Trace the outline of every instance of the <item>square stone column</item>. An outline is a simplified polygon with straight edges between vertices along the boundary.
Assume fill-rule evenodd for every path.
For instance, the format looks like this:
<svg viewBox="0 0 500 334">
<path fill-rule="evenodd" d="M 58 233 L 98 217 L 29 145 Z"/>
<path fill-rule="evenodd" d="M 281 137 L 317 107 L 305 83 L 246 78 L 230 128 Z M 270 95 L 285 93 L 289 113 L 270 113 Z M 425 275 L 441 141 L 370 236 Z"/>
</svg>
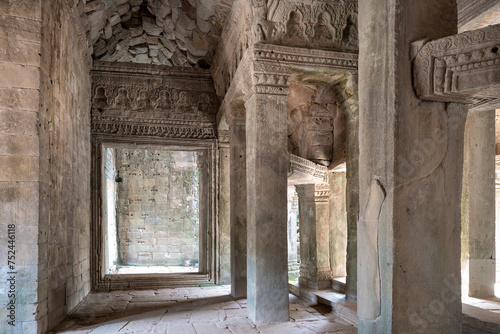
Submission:
<svg viewBox="0 0 500 334">
<path fill-rule="evenodd" d="M 298 196 L 295 189 L 295 186 L 288 186 L 288 196 L 287 194 L 288 204 L 287 208 L 288 212 L 287 237 L 288 261 L 288 279 L 294 281 L 298 278 L 299 270 L 298 256 L 297 229 L 298 207 Z"/>
<path fill-rule="evenodd" d="M 496 279 L 495 246 L 495 110 L 469 113 L 466 126 L 463 202 L 463 227 L 468 237 L 469 279 L 469 296 L 481 298 L 494 296 L 494 287 Z"/>
<path fill-rule="evenodd" d="M 329 243 L 330 231 L 329 208 L 329 184 L 316 184 L 297 186 L 297 191 L 299 195 L 299 204 L 300 244 L 301 260 L 299 282 L 301 286 L 314 289 L 322 289 L 331 287 L 332 272 L 330 266 L 330 257 Z"/>
<path fill-rule="evenodd" d="M 219 196 L 218 205 L 219 227 L 219 240 L 218 245 L 219 253 L 218 258 L 220 269 L 220 274 L 217 281 L 222 285 L 231 284 L 231 249 L 230 206 L 230 163 L 229 140 L 229 130 L 219 128 L 218 132 L 219 168 L 219 179 L 218 186 Z"/>
<path fill-rule="evenodd" d="M 247 183 L 247 239 L 248 245 L 247 252 L 247 277 L 248 287 L 247 294 L 249 318 L 256 323 L 276 323 L 288 321 L 289 305 L 287 270 L 287 176 L 289 157 L 287 147 L 287 121 L 286 100 L 287 88 L 280 87 L 255 86 L 255 92 L 249 96 L 246 103 Z"/>
<path fill-rule="evenodd" d="M 359 7 L 359 131 L 360 137 L 359 176 L 360 212 L 358 224 L 358 333 L 462 333 L 462 320 L 460 254 L 460 236 L 461 224 L 460 209 L 464 127 L 468 104 L 423 101 L 417 98 L 413 85 L 410 43 L 421 39 L 436 39 L 457 33 L 457 4 L 455 0 L 428 0 L 412 1 L 390 0 L 359 0 Z M 434 68 L 434 64 L 427 64 L 429 68 Z"/>
<path fill-rule="evenodd" d="M 230 179 L 230 214 L 231 236 L 231 295 L 236 298 L 239 297 L 246 297 L 247 293 L 247 199 L 246 156 L 246 135 L 244 113 L 228 118 L 229 123 Z"/>
</svg>

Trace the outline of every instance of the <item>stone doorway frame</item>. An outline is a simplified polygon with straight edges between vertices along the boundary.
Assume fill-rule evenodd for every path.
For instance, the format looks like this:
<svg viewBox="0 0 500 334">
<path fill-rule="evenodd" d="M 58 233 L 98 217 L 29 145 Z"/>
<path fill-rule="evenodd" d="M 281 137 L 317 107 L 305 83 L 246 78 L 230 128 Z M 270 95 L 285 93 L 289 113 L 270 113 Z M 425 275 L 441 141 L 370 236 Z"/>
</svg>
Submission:
<svg viewBox="0 0 500 334">
<path fill-rule="evenodd" d="M 216 140 L 202 140 L 154 138 L 131 136 L 114 136 L 102 134 L 92 136 L 92 164 L 91 187 L 92 218 L 91 233 L 91 267 L 92 291 L 107 291 L 125 289 L 143 289 L 209 285 L 217 284 L 219 268 L 219 264 L 216 260 L 217 239 L 216 200 L 216 175 L 218 175 L 217 150 Z M 103 162 L 102 155 L 104 147 L 123 148 L 132 148 L 199 151 L 204 161 L 200 173 L 200 257 L 198 273 L 135 274 L 105 274 L 105 229 L 103 199 L 103 177 L 102 170 Z"/>
</svg>

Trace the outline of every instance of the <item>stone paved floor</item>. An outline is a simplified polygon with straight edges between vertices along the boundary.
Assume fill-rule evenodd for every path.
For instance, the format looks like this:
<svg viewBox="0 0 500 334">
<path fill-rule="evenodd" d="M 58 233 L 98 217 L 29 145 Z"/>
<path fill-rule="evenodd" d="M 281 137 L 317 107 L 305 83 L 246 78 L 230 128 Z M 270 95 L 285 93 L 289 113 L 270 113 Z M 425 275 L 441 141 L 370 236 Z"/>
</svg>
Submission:
<svg viewBox="0 0 500 334">
<path fill-rule="evenodd" d="M 268 325 L 255 325 L 246 318 L 246 299 L 235 300 L 229 296 L 230 289 L 227 285 L 221 287 L 208 287 L 129 291 L 119 291 L 89 294 L 68 319 L 59 325 L 53 333 L 84 333 L 101 334 L 124 333 L 157 333 L 180 334 L 217 334 L 221 333 L 236 334 L 258 333 L 313 334 L 320 333 L 353 334 L 357 333 L 357 329 L 343 321 L 323 308 L 311 304 L 290 294 L 290 321 L 284 324 Z"/>
</svg>

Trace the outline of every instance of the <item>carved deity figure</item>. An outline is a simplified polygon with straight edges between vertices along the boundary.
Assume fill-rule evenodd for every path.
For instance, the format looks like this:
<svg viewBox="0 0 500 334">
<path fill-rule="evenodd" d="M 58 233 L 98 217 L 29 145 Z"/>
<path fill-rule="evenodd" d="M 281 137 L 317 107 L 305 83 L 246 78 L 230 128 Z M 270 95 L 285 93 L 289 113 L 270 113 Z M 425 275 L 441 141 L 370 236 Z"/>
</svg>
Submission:
<svg viewBox="0 0 500 334">
<path fill-rule="evenodd" d="M 186 91 L 183 91 L 179 93 L 179 97 L 177 103 L 178 106 L 181 111 L 188 111 L 189 107 L 188 94 Z"/>
<path fill-rule="evenodd" d="M 330 14 L 327 12 L 322 12 L 318 17 L 318 21 L 315 26 L 314 31 L 315 31 L 314 38 L 317 41 L 321 43 L 329 42 L 333 40 L 336 34 L 336 29 L 332 26 Z"/>
<path fill-rule="evenodd" d="M 162 109 L 170 109 L 171 107 L 170 95 L 168 91 L 164 90 L 163 90 L 161 91 L 160 92 L 159 97 L 157 101 L 157 108 Z"/>
<path fill-rule="evenodd" d="M 141 90 L 137 99 L 137 109 L 142 110 L 150 109 L 151 107 L 149 96 L 149 93 L 145 90 Z"/>
<path fill-rule="evenodd" d="M 93 106 L 96 108 L 100 109 L 104 109 L 108 108 L 108 99 L 106 95 L 105 89 L 102 87 L 98 87 L 95 94 L 93 101 Z"/>
<path fill-rule="evenodd" d="M 198 110 L 203 112 L 207 112 L 210 109 L 211 105 L 210 97 L 208 94 L 204 93 L 200 96 L 198 104 Z"/>
<path fill-rule="evenodd" d="M 118 90 L 118 95 L 115 99 L 115 104 L 117 108 L 124 109 L 128 109 L 131 107 L 130 104 L 130 99 L 129 99 L 127 90 L 123 88 L 122 88 Z"/>
<path fill-rule="evenodd" d="M 304 36 L 305 26 L 301 19 L 303 19 L 302 14 L 300 11 L 292 11 L 290 14 L 289 19 L 286 25 L 287 29 L 287 37 L 292 38 L 300 38 Z"/>
</svg>

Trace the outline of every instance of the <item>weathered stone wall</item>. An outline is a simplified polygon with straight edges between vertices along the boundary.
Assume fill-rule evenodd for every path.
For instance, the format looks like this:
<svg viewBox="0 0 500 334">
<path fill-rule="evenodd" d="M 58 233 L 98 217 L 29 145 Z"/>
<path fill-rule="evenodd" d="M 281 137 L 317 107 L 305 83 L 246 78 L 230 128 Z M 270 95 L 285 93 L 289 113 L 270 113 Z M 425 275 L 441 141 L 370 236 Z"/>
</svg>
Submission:
<svg viewBox="0 0 500 334">
<path fill-rule="evenodd" d="M 478 29 L 489 25 L 498 24 L 500 20 L 498 13 L 500 9 L 500 5 L 498 1 L 484 0 L 457 0 L 458 16 L 458 24 L 459 32 Z"/>
<path fill-rule="evenodd" d="M 43 324 L 42 331 L 53 327 L 64 318 L 67 313 L 75 307 L 90 290 L 89 250 L 90 240 L 90 113 L 90 58 L 86 57 L 87 47 L 83 30 L 80 26 L 77 13 L 70 9 L 67 1 L 42 1 L 42 60 L 40 70 L 40 105 L 39 122 L 40 144 L 40 190 L 39 278 L 38 315 Z M 48 324 L 43 320 L 44 316 L 48 318 Z"/>
<path fill-rule="evenodd" d="M 185 260 L 191 260 L 194 264 L 199 258 L 199 172 L 196 152 L 131 149 L 117 149 L 117 170 L 122 180 L 118 185 L 118 208 L 117 217 L 120 265 L 183 265 Z"/>
<path fill-rule="evenodd" d="M 39 204 L 39 140 L 37 122 L 40 96 L 39 85 L 41 14 L 41 1 L 0 1 L 0 250 L 0 333 L 37 333 L 36 317 L 38 293 L 42 291 L 36 284 L 38 272 L 38 249 L 37 245 L 39 222 L 38 216 Z M 15 224 L 15 259 L 10 258 L 15 264 L 16 277 L 15 288 L 16 293 L 14 314 L 15 320 L 14 326 L 8 325 L 7 303 L 13 298 L 8 298 L 10 287 L 8 261 L 8 224 Z"/>
<path fill-rule="evenodd" d="M 89 111 L 90 88 L 89 73 L 90 64 L 86 57 L 86 44 L 79 36 L 79 27 L 76 13 L 71 12 L 64 1 L 4 1 L 0 2 L 0 107 L 0 143 L 0 202 L 1 224 L 16 223 L 16 267 L 17 275 L 16 292 L 16 328 L 3 323 L 7 319 L 2 306 L 0 333 L 45 332 L 59 322 L 89 291 L 89 268 L 88 263 L 90 186 Z M 5 285 L 1 285 L 1 305 L 6 303 Z M 6 244 L 6 239 L 2 239 L 2 244 Z"/>
</svg>

